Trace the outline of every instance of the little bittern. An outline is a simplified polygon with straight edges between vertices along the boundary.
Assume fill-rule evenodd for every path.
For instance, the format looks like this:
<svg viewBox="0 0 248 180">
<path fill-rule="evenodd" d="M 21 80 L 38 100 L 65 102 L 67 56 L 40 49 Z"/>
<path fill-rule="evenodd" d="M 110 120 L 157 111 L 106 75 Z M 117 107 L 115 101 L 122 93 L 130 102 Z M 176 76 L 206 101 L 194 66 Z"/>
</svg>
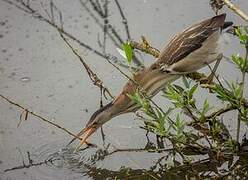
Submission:
<svg viewBox="0 0 248 180">
<path fill-rule="evenodd" d="M 82 139 L 78 147 L 85 143 L 89 136 L 90 136 L 100 127 L 105 123 L 115 117 L 121 114 L 138 111 L 139 107 L 128 96 L 128 94 L 134 94 L 137 90 L 137 88 L 141 88 L 149 98 L 151 98 L 164 88 L 167 83 L 177 79 L 183 74 L 191 73 L 215 61 L 219 55 L 218 44 L 219 46 L 219 38 L 222 30 L 233 23 L 225 22 L 226 14 L 222 14 L 200 22 L 188 28 L 174 37 L 162 51 L 156 61 L 149 67 L 141 70 L 135 74 L 132 81 L 128 81 L 119 95 L 111 102 L 98 110 L 93 114 L 83 130 L 78 134 Z M 75 140 L 74 138 L 71 142 Z"/>
</svg>

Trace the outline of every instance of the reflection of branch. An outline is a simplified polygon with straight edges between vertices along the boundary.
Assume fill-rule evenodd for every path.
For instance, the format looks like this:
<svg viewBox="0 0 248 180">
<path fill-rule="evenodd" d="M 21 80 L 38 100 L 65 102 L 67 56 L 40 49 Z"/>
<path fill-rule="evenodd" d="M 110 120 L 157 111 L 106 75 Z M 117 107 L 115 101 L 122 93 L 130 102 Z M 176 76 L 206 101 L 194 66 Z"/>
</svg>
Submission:
<svg viewBox="0 0 248 180">
<path fill-rule="evenodd" d="M 120 47 L 119 43 L 122 43 L 123 41 L 118 34 L 114 28 L 108 23 L 107 29 L 106 29 L 107 31 L 106 32 L 109 38 L 111 39 L 115 46 Z M 97 25 L 99 25 L 104 32 L 104 25 L 100 23 L 100 21 L 91 11 L 82 0 L 79 1 L 81 5 L 88 13 L 91 17 L 92 18 L 93 18 Z M 108 30 L 109 28 L 113 34 L 118 41 L 118 42 L 116 41 L 112 35 Z M 100 12 L 99 11 L 95 11 L 101 16 L 99 17 L 105 18 L 104 16 L 102 17 Z"/>
<path fill-rule="evenodd" d="M 45 122 L 54 126 L 62 130 L 68 134 L 76 138 L 81 140 L 81 138 L 76 135 L 65 128 L 53 122 L 52 122 L 45 118 L 39 115 L 34 112 L 29 110 L 23 106 L 15 102 L 0 94 L 0 97 L 5 100 L 9 103 L 20 108 L 25 111 L 34 116 Z"/>
<path fill-rule="evenodd" d="M 107 24 L 104 24 L 107 25 L 106 32 L 110 39 L 112 40 L 116 47 L 117 47 L 121 48 L 121 44 L 125 42 L 124 41 L 118 33 L 117 31 L 110 22 L 106 19 L 105 15 L 98 9 L 94 7 L 96 7 L 95 3 L 91 0 L 90 0 L 90 4 L 91 4 L 93 8 L 100 17 L 101 17 L 104 22 L 107 20 Z M 104 32 L 104 25 L 102 25 L 99 20 L 86 5 L 82 0 L 78 1 L 81 3 L 82 7 L 84 7 L 89 14 L 95 21 L 103 30 Z M 127 23 L 127 19 L 125 17 L 119 3 L 117 1 L 118 5 L 117 6 L 120 12 L 123 19 L 123 23 L 127 25 L 125 27 L 127 34 L 128 32 L 128 36 L 129 40 L 131 38 L 130 35 Z M 133 57 L 133 62 L 138 66 L 143 67 L 143 64 L 139 61 L 135 55 Z M 111 32 L 113 35 L 113 36 L 110 34 Z M 115 37 L 116 39 L 113 38 Z M 126 23 L 124 23 L 125 21 Z"/>
<path fill-rule="evenodd" d="M 248 15 L 246 14 L 236 6 L 228 0 L 223 0 L 223 2 L 227 7 L 233 11 L 243 19 L 246 21 L 248 21 Z"/>
<path fill-rule="evenodd" d="M 109 13 L 108 4 L 109 4 L 108 0 L 105 0 L 105 2 L 103 6 L 104 10 L 104 23 L 103 38 L 103 53 L 106 53 L 106 38 L 108 37 L 106 37 L 108 26 L 107 28 L 108 23 L 108 19 Z"/>
<path fill-rule="evenodd" d="M 81 41 L 77 38 L 68 32 L 58 26 L 58 25 L 51 21 L 49 20 L 51 19 L 47 18 L 41 14 L 36 10 L 31 7 L 30 6 L 29 4 L 25 4 L 24 2 L 16 0 L 13 2 L 9 0 L 1 0 L 7 3 L 28 14 L 32 15 L 32 17 L 39 20 L 47 23 L 53 27 L 60 30 L 61 33 L 79 44 L 81 46 L 85 48 L 95 54 L 105 59 L 109 57 L 109 56 L 95 49 Z M 117 59 L 117 57 L 114 58 Z"/>
<path fill-rule="evenodd" d="M 4 172 L 14 171 L 15 170 L 24 169 L 32 167 L 39 166 L 50 163 L 52 163 L 57 159 L 51 159 L 53 158 L 46 160 L 36 163 L 33 163 L 33 161 L 30 157 L 30 153 L 28 152 L 27 151 L 28 160 L 28 164 L 25 164 L 24 160 L 22 165 L 21 165 L 10 168 L 4 170 Z"/>
<path fill-rule="evenodd" d="M 124 24 L 127 36 L 128 39 L 130 40 L 131 39 L 129 29 L 127 20 L 119 3 L 118 0 L 115 0 L 115 2 L 117 6 L 119 11 L 122 18 L 122 23 Z"/>
<path fill-rule="evenodd" d="M 29 164 L 25 165 L 27 164 L 25 164 L 18 166 L 13 167 L 8 169 L 5 169 L 4 172 L 7 172 L 15 170 L 23 169 L 32 167 L 39 166 L 49 163 L 52 163 L 53 161 L 53 159 L 48 159 L 50 160 L 46 160 L 41 162 Z"/>
<path fill-rule="evenodd" d="M 126 149 L 116 149 L 106 154 L 108 155 L 105 156 L 111 155 L 115 153 L 122 152 L 149 152 L 153 153 L 152 152 L 156 153 L 167 152 L 175 150 L 172 148 L 158 148 L 154 149 L 140 148 L 128 148 Z"/>
</svg>

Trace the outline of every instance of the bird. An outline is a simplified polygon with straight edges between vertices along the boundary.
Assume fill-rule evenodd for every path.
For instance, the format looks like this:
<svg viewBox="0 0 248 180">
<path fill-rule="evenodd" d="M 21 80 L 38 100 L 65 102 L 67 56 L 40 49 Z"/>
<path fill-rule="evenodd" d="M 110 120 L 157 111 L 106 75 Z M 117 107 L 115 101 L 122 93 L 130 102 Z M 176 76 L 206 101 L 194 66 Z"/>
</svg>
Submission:
<svg viewBox="0 0 248 180">
<path fill-rule="evenodd" d="M 165 88 L 167 84 L 179 78 L 183 75 L 196 71 L 218 59 L 220 53 L 219 47 L 222 30 L 232 25 L 232 22 L 225 22 L 226 14 L 220 14 L 197 23 L 187 28 L 173 37 L 169 42 L 162 50 L 155 62 L 148 67 L 146 67 L 134 74 L 133 79 L 128 81 L 124 86 L 119 95 L 115 97 L 112 101 L 99 109 L 95 111 L 85 126 L 76 136 L 82 138 L 76 149 L 78 149 L 85 143 L 87 143 L 87 139 L 101 126 L 115 117 L 125 113 L 136 112 L 140 107 L 128 97 L 134 94 L 138 89 L 142 89 L 148 98 L 152 98 L 154 96 L 160 91 Z M 70 140 L 70 144 L 77 138 Z"/>
</svg>

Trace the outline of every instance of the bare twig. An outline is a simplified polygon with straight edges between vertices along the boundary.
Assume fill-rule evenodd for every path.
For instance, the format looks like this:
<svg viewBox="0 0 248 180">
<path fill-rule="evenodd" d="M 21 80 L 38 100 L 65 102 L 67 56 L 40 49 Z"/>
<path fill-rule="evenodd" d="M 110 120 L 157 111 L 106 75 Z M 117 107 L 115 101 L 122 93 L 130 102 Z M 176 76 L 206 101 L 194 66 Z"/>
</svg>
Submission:
<svg viewBox="0 0 248 180">
<path fill-rule="evenodd" d="M 83 65 L 87 72 L 94 85 L 98 86 L 100 88 L 101 92 L 108 93 L 108 95 L 112 98 L 114 98 L 110 92 L 106 87 L 104 87 L 102 80 L 100 80 L 96 74 L 92 71 L 85 61 L 76 51 L 70 44 L 63 35 L 63 33 L 61 32 L 63 29 L 63 23 L 62 14 L 60 10 L 53 4 L 52 0 L 50 2 L 51 15 L 52 19 L 50 21 L 54 23 L 55 23 L 53 8 L 54 9 L 59 13 L 61 27 L 59 28 L 57 28 L 57 30 L 59 33 L 61 37 L 66 44 L 78 58 Z"/>
<path fill-rule="evenodd" d="M 206 119 L 210 119 L 215 118 L 219 116 L 224 113 L 229 112 L 227 111 L 231 111 L 235 109 L 236 108 L 230 105 L 227 105 L 227 106 L 218 110 L 207 116 L 206 115 Z"/>
<path fill-rule="evenodd" d="M 84 60 L 76 51 L 70 44 L 63 35 L 61 32 L 60 35 L 63 40 L 66 44 L 71 50 L 78 58 L 83 65 L 86 70 L 88 74 L 88 75 L 93 83 L 93 84 L 102 89 L 104 89 L 104 92 L 107 92 L 110 97 L 113 98 L 115 97 L 110 93 L 110 92 L 103 84 L 102 80 L 99 79 L 97 75 L 93 72 Z M 59 32 L 59 29 L 58 30 Z"/>
<path fill-rule="evenodd" d="M 157 49 L 150 46 L 148 46 L 142 42 L 143 43 L 139 43 L 135 41 L 130 40 L 132 41 L 128 41 L 130 42 L 131 47 L 139 50 L 143 52 L 151 55 L 156 58 L 158 57 L 160 53 L 158 49 L 157 51 Z"/>
<path fill-rule="evenodd" d="M 20 114 L 19 123 L 17 125 L 18 128 L 23 120 L 27 120 L 28 116 L 28 111 L 26 110 L 22 110 L 24 111 Z"/>
<path fill-rule="evenodd" d="M 248 21 L 248 15 L 244 13 L 241 9 L 236 6 L 228 0 L 223 0 L 224 4 L 236 14 L 240 16 L 240 17 L 246 21 Z"/>
<path fill-rule="evenodd" d="M 124 24 L 127 36 L 127 37 L 130 41 L 131 37 L 130 34 L 127 20 L 119 3 L 118 0 L 115 0 L 115 2 L 117 6 L 119 11 L 122 18 L 122 23 Z"/>
<path fill-rule="evenodd" d="M 68 134 L 76 138 L 81 140 L 81 138 L 76 135 L 65 128 L 49 120 L 34 112 L 15 102 L 4 96 L 0 94 L 0 97 L 5 100 L 9 103 L 20 108 L 30 114 L 36 117 L 44 122 L 45 122 L 54 126 L 62 130 Z"/>
</svg>

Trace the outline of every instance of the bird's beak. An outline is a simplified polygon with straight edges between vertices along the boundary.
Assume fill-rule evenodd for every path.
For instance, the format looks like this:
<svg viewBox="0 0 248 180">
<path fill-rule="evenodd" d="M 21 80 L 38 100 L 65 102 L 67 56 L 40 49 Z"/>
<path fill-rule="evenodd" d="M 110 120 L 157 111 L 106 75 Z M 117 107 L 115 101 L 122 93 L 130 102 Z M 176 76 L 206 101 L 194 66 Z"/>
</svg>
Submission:
<svg viewBox="0 0 248 180">
<path fill-rule="evenodd" d="M 97 130 L 97 127 L 90 127 L 83 129 L 83 133 L 80 137 L 82 138 L 80 142 L 76 148 L 75 151 L 77 151 L 85 142 L 86 144 L 86 140 Z"/>
</svg>

